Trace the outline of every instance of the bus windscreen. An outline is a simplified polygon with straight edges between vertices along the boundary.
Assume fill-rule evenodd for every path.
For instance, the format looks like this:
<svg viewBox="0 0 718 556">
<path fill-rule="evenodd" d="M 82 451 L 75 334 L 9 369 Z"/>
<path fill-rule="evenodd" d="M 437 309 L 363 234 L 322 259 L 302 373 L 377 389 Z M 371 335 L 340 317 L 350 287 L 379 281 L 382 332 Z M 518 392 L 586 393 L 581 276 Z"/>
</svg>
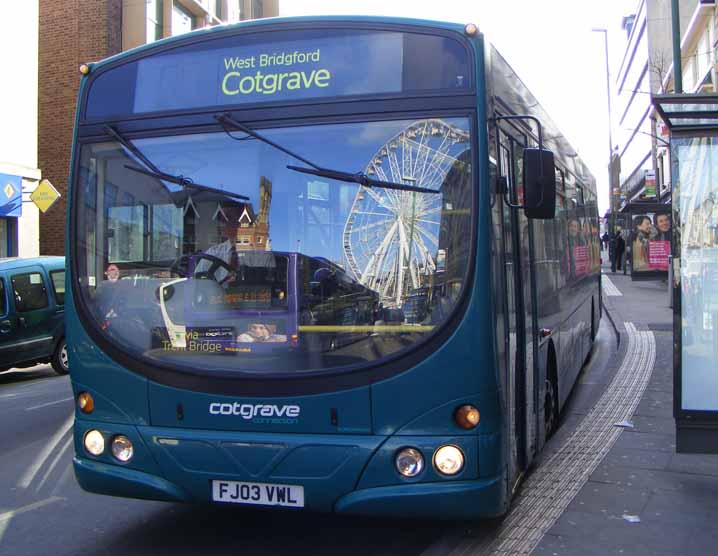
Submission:
<svg viewBox="0 0 718 556">
<path fill-rule="evenodd" d="M 372 187 L 291 171 L 292 157 L 268 143 L 220 129 L 211 132 L 132 139 L 89 143 L 81 145 L 75 246 L 80 293 L 93 323 L 109 341 L 135 357 L 199 371 L 250 372 L 313 372 L 372 364 L 403 352 L 432 337 L 457 309 L 472 259 L 473 191 L 470 121 L 466 116 L 308 125 L 261 130 L 265 137 L 324 166 L 360 171 L 376 179 L 415 186 L 421 190 Z M 198 189 L 161 179 L 162 175 L 183 176 L 194 183 L 213 184 L 213 189 Z M 157 167 L 161 173 L 132 171 L 146 163 Z"/>
</svg>

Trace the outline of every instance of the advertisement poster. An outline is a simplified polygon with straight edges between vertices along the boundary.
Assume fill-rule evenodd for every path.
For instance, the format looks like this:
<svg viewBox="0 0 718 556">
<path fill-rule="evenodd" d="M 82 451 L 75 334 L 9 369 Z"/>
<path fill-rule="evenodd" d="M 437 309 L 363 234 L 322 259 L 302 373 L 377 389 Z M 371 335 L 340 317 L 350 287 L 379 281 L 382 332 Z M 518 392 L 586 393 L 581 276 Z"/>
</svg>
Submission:
<svg viewBox="0 0 718 556">
<path fill-rule="evenodd" d="M 629 238 L 629 247 L 631 251 L 632 269 L 633 274 L 644 272 L 666 272 L 668 268 L 669 258 L 671 251 L 671 216 L 667 213 L 646 213 L 642 214 L 634 214 L 632 218 L 632 226 Z"/>
<path fill-rule="evenodd" d="M 578 277 L 588 274 L 591 268 L 589 253 L 589 246 L 583 245 L 573 246 L 573 253 L 575 268 L 575 275 Z"/>
</svg>

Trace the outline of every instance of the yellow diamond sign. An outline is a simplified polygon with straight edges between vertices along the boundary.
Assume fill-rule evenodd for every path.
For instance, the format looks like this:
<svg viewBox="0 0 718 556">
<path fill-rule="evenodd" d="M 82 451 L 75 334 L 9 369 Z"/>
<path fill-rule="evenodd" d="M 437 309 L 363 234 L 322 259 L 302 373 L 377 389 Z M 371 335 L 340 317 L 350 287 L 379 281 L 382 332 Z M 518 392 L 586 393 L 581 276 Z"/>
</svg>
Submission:
<svg viewBox="0 0 718 556">
<path fill-rule="evenodd" d="M 44 214 L 57 200 L 61 196 L 60 194 L 47 179 L 42 179 L 38 186 L 30 196 L 30 198 Z"/>
<path fill-rule="evenodd" d="M 6 195 L 7 199 L 11 199 L 15 193 L 15 190 L 11 183 L 7 183 L 3 189 L 4 194 Z"/>
</svg>

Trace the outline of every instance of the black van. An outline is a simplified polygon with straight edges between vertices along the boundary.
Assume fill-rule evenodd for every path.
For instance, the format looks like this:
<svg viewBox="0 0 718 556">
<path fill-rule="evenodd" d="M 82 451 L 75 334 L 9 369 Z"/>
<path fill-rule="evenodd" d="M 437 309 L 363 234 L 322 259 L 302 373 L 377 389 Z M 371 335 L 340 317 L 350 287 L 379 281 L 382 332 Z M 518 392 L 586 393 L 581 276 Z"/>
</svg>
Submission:
<svg viewBox="0 0 718 556">
<path fill-rule="evenodd" d="M 64 322 L 65 257 L 39 257 L 35 258 L 10 258 L 0 259 L 0 372 L 15 367 L 28 367 L 36 364 L 50 362 L 57 374 L 67 374 L 69 370 Z"/>
</svg>

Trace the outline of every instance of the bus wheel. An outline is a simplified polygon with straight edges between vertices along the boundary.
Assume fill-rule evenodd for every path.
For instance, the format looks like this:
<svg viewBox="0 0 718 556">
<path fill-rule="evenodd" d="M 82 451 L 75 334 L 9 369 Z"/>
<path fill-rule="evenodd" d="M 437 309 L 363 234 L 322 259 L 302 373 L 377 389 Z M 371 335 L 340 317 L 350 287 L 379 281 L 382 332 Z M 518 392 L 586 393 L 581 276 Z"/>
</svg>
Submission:
<svg viewBox="0 0 718 556">
<path fill-rule="evenodd" d="M 51 360 L 51 364 L 56 373 L 62 375 L 66 375 L 69 371 L 68 356 L 66 340 L 64 338 L 60 340 Z"/>
<path fill-rule="evenodd" d="M 554 381 L 549 376 L 545 380 L 544 416 L 545 424 L 545 440 L 548 440 L 552 436 L 555 431 L 557 424 L 558 410 L 557 394 Z"/>
<path fill-rule="evenodd" d="M 595 319 L 594 304 L 592 300 L 591 319 L 591 341 L 594 342 L 596 337 L 595 323 Z"/>
</svg>

